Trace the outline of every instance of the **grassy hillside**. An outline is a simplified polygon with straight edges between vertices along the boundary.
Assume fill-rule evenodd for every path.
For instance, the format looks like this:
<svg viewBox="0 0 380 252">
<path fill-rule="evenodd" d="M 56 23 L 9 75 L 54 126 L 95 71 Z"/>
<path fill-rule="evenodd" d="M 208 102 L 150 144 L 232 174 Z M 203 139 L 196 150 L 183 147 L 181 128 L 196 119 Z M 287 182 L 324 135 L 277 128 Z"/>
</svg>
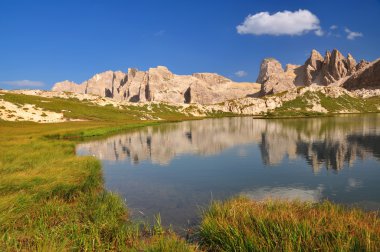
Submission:
<svg viewBox="0 0 380 252">
<path fill-rule="evenodd" d="M 346 113 L 364 113 L 379 112 L 380 104 L 380 97 L 373 97 L 365 99 L 352 97 L 348 95 L 343 95 L 339 97 L 335 98 L 326 95 L 320 92 L 306 92 L 304 95 L 300 96 L 293 100 L 284 102 L 282 106 L 277 108 L 270 112 L 268 112 L 266 116 L 271 117 L 286 117 L 309 116 L 329 115 L 333 114 Z M 319 105 L 327 111 L 324 112 L 319 112 L 312 109 L 314 104 Z"/>
<path fill-rule="evenodd" d="M 175 120 L 188 119 L 190 117 L 176 111 L 175 107 L 166 104 L 154 105 L 156 104 L 141 106 L 129 106 L 131 107 L 124 106 L 120 108 L 113 107 L 112 105 L 101 106 L 97 105 L 90 101 L 83 100 L 83 101 L 73 98 L 66 99 L 62 98 L 48 98 L 21 94 L 5 93 L 0 98 L 11 103 L 22 105 L 25 104 L 32 104 L 45 110 L 61 113 L 63 113 L 65 118 L 74 119 L 78 119 L 96 121 L 119 122 L 125 122 L 138 121 L 147 115 L 152 115 L 167 120 Z"/>
</svg>

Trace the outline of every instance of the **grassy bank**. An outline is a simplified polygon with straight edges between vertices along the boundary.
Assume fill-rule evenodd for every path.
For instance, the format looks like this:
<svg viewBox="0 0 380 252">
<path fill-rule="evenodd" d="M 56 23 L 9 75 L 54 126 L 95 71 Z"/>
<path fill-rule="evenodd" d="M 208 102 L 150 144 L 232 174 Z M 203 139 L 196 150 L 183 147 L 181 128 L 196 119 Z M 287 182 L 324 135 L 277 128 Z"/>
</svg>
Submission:
<svg viewBox="0 0 380 252">
<path fill-rule="evenodd" d="M 169 231 L 165 231 L 157 222 L 153 227 L 144 223 L 134 223 L 129 220 L 125 203 L 119 197 L 104 190 L 100 162 L 92 157 L 76 157 L 74 144 L 88 137 L 101 136 L 157 123 L 153 121 L 141 121 L 140 117 L 147 113 L 147 107 L 118 109 L 111 106 L 98 106 L 89 102 L 73 99 L 45 98 L 15 94 L 5 94 L 0 98 L 16 104 L 32 104 L 47 110 L 59 112 L 63 110 L 66 118 L 87 120 L 80 122 L 70 122 L 51 124 L 41 124 L 29 122 L 12 122 L 0 121 L 0 251 L 15 251 L 19 250 L 32 251 L 78 250 L 159 251 L 191 251 L 195 249 Z M 164 106 L 155 107 L 149 112 L 158 115 L 166 121 L 193 119 Z"/>
<path fill-rule="evenodd" d="M 25 250 L 29 251 L 40 250 L 60 250 L 64 249 L 85 250 L 150 250 L 167 251 L 168 246 L 174 251 L 182 250 L 187 251 L 193 250 L 190 246 L 173 234 L 166 232 L 158 225 L 152 228 L 150 226 L 130 222 L 124 202 L 117 196 L 104 191 L 101 170 L 100 162 L 92 157 L 75 157 L 75 142 L 64 138 L 80 136 L 104 134 L 142 125 L 137 123 L 124 125 L 104 125 L 100 123 L 87 122 L 55 124 L 16 123 L 0 122 L 1 135 L 0 156 L 0 251 Z M 58 139 L 45 136 L 63 136 Z"/>
<path fill-rule="evenodd" d="M 349 209 L 328 202 L 318 203 L 305 203 L 294 201 L 271 201 L 257 202 L 244 198 L 236 198 L 225 202 L 215 202 L 204 214 L 199 233 L 202 245 L 208 250 L 213 251 L 377 251 L 380 247 L 380 220 L 377 213 L 366 213 L 357 209 Z"/>
</svg>

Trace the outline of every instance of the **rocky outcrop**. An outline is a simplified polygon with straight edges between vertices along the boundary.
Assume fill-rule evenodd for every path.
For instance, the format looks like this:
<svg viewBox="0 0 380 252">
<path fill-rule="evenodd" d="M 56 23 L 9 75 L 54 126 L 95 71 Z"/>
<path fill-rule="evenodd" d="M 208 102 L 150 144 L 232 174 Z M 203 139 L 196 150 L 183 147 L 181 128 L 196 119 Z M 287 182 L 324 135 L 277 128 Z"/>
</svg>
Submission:
<svg viewBox="0 0 380 252">
<path fill-rule="evenodd" d="M 295 79 L 296 77 L 295 70 L 299 67 L 294 65 L 287 65 L 285 72 L 282 67 L 280 62 L 272 58 L 264 59 L 261 64 L 260 69 L 259 75 L 256 82 L 262 84 L 261 89 L 261 94 L 265 95 L 270 94 L 279 93 L 295 87 Z"/>
<path fill-rule="evenodd" d="M 348 54 L 346 61 L 347 63 L 347 67 L 348 73 L 349 75 L 353 74 L 356 70 L 356 68 L 357 64 L 355 59 L 353 58 L 351 54 Z"/>
<path fill-rule="evenodd" d="M 356 75 L 357 72 L 361 74 L 360 70 L 366 68 L 369 63 L 363 60 L 358 64 L 351 54 L 349 54 L 345 58 L 338 50 L 334 49 L 333 51 L 327 51 L 324 57 L 316 50 L 312 50 L 310 56 L 302 66 L 290 65 L 291 67 L 283 71 L 280 63 L 274 59 L 265 59 L 261 64 L 259 76 L 257 82 L 262 84 L 261 93 L 263 95 L 282 92 L 294 86 L 309 86 L 313 84 L 321 85 L 325 86 L 333 84 L 337 85 L 341 85 L 351 76 Z M 371 75 L 369 71 L 367 75 Z M 368 79 L 368 76 L 364 78 Z"/>
<path fill-rule="evenodd" d="M 316 50 L 312 50 L 310 57 L 306 60 L 305 64 L 303 67 L 304 75 L 299 77 L 299 79 L 301 79 L 302 84 L 307 86 L 311 85 L 318 75 L 324 61 L 324 59 L 321 54 L 317 51 Z"/>
<path fill-rule="evenodd" d="M 361 69 L 357 71 L 343 83 L 343 87 L 349 90 L 362 89 L 362 88 L 369 89 L 379 89 L 380 87 L 380 59 L 377 60 L 362 67 L 361 68 Z"/>
<path fill-rule="evenodd" d="M 361 60 L 357 65 L 356 67 L 356 71 L 358 71 L 362 69 L 368 65 L 369 64 L 371 63 L 365 60 Z"/>
<path fill-rule="evenodd" d="M 318 79 L 312 80 L 315 83 L 321 85 L 327 85 L 335 82 L 344 77 L 348 75 L 348 65 L 347 60 L 338 50 L 334 49 L 331 53 L 327 51 L 319 73 Z"/>
<path fill-rule="evenodd" d="M 139 102 L 154 101 L 174 103 L 191 103 L 210 104 L 222 102 L 226 100 L 252 96 L 259 92 L 261 86 L 256 83 L 237 83 L 225 77 L 212 73 L 198 73 L 191 75 L 176 75 L 163 66 L 159 66 L 145 71 L 140 71 L 132 68 L 128 69 L 128 73 L 108 71 L 96 75 L 79 85 L 72 82 L 67 81 L 56 83 L 53 88 L 53 91 L 65 91 L 86 94 L 92 94 L 110 98 L 120 101 Z"/>
<path fill-rule="evenodd" d="M 77 93 L 85 93 L 86 87 L 86 85 L 79 85 L 73 82 L 66 80 L 55 84 L 53 88 L 53 91 L 61 91 Z"/>
</svg>

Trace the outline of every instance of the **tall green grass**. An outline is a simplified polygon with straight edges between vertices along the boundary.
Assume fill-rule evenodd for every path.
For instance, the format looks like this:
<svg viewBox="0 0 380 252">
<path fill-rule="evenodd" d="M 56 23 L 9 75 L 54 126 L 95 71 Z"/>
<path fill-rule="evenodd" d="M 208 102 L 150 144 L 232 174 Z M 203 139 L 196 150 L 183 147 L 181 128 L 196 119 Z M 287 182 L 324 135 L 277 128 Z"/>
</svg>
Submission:
<svg viewBox="0 0 380 252">
<path fill-rule="evenodd" d="M 223 202 L 214 202 L 208 210 L 204 213 L 199 232 L 200 242 L 207 251 L 377 251 L 380 247 L 380 220 L 377 213 L 366 213 L 357 209 L 349 209 L 329 202 L 317 203 L 307 203 L 295 201 L 285 201 L 269 200 L 262 202 L 256 202 L 242 197 Z"/>
</svg>

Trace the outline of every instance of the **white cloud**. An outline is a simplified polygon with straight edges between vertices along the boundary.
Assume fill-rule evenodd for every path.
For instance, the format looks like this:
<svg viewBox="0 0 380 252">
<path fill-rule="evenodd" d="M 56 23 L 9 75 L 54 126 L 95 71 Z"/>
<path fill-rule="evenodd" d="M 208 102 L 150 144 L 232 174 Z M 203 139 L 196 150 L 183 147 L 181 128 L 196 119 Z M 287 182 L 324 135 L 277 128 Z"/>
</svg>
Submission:
<svg viewBox="0 0 380 252">
<path fill-rule="evenodd" d="M 345 32 L 347 33 L 347 39 L 352 40 L 356 39 L 358 37 L 363 37 L 363 34 L 359 32 L 355 32 L 350 30 L 351 29 L 345 28 Z"/>
<path fill-rule="evenodd" d="M 284 10 L 284 11 L 275 13 L 272 15 L 267 12 L 262 12 L 252 15 L 247 16 L 242 24 L 241 24 L 236 27 L 238 34 L 268 35 L 273 35 L 277 36 L 282 35 L 301 35 L 309 32 L 314 31 L 317 36 L 322 36 L 324 32 L 322 30 L 320 26 L 320 22 L 317 16 L 307 10 L 300 10 L 293 12 Z"/>
<path fill-rule="evenodd" d="M 238 77 L 244 77 L 248 75 L 248 73 L 242 70 L 240 70 L 236 72 L 235 71 L 235 75 Z"/>
<path fill-rule="evenodd" d="M 324 31 L 320 29 L 318 30 L 316 30 L 315 33 L 317 36 L 323 36 L 324 35 Z"/>
<path fill-rule="evenodd" d="M 15 87 L 40 87 L 44 86 L 44 83 L 40 81 L 22 80 L 17 80 L 15 81 L 4 81 L 0 82 L 2 84 L 9 85 Z"/>
<path fill-rule="evenodd" d="M 336 25 L 332 25 L 329 27 L 329 31 L 327 32 L 327 36 L 329 37 L 333 36 L 331 37 L 337 37 L 337 38 L 341 37 L 341 36 L 338 31 L 339 29 L 337 28 L 340 28 Z"/>
</svg>

